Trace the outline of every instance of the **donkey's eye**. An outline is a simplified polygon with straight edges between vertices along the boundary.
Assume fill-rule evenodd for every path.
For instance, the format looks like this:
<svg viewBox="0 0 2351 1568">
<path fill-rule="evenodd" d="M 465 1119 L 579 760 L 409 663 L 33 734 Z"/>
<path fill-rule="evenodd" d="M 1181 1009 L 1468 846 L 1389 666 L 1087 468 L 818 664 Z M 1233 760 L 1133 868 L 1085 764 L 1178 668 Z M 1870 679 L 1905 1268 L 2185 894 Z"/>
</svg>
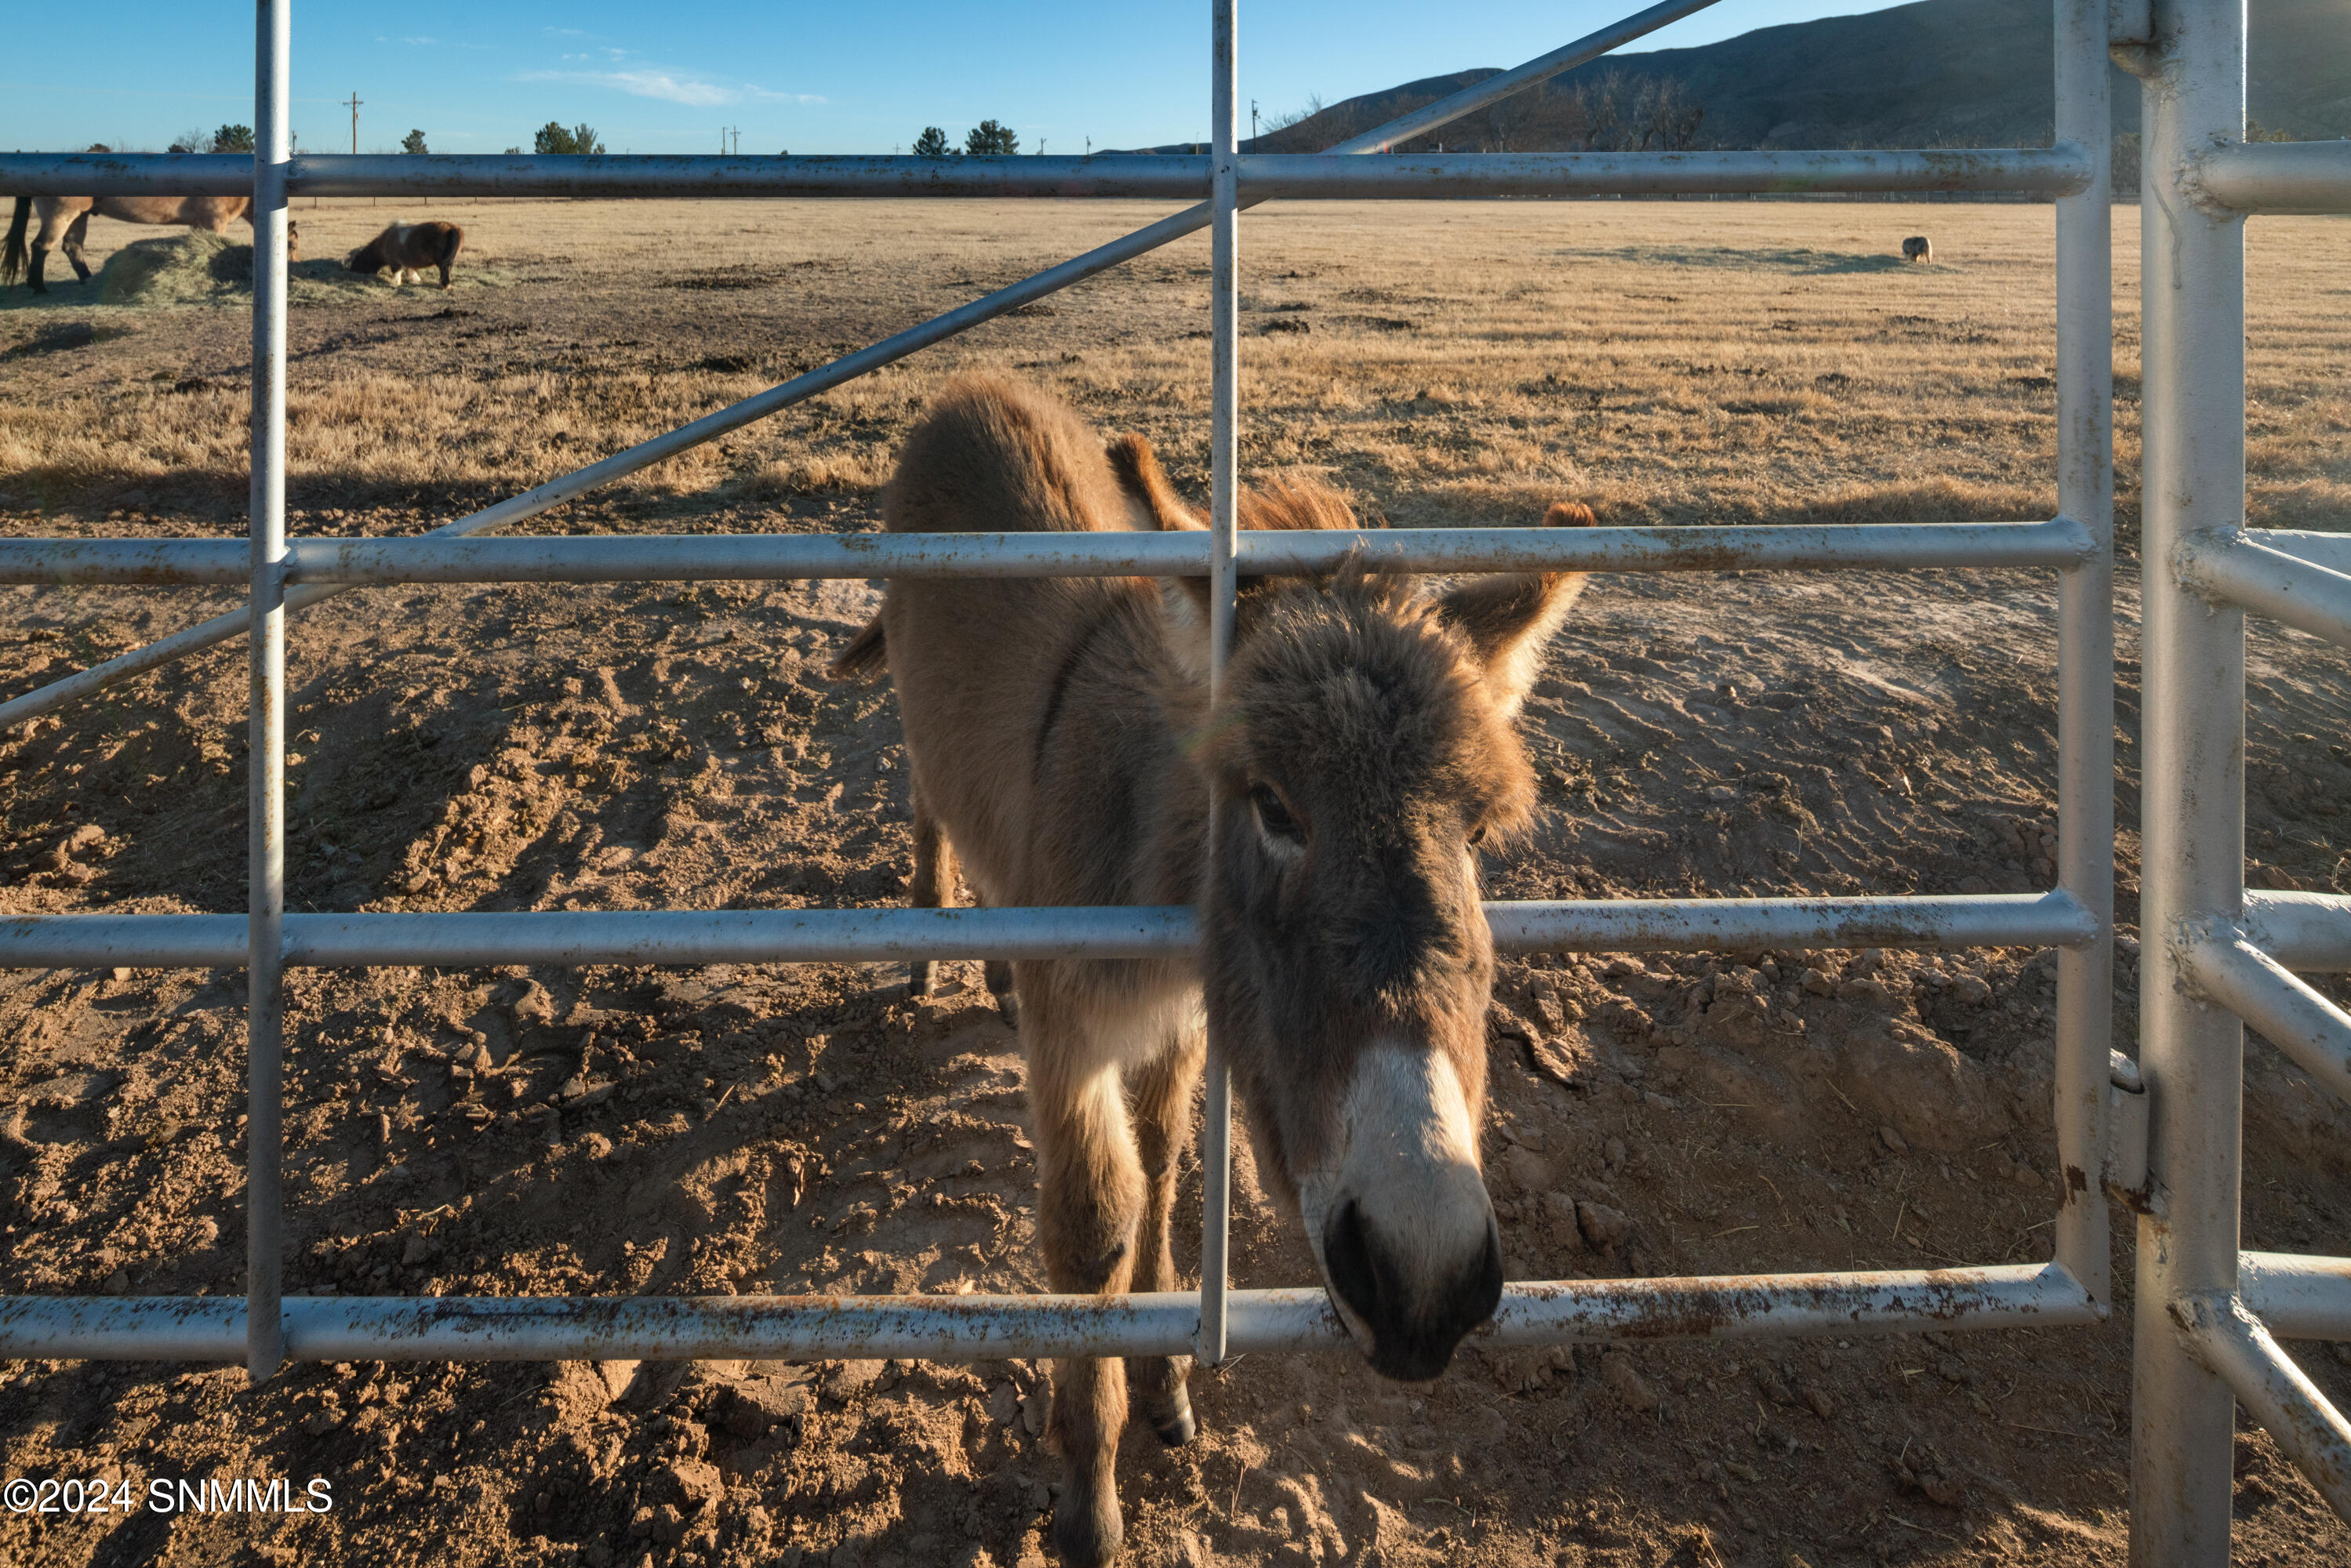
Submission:
<svg viewBox="0 0 2351 1568">
<path fill-rule="evenodd" d="M 1306 837 L 1303 829 L 1274 789 L 1263 783 L 1250 788 L 1249 798 L 1263 830 L 1270 835 L 1301 844 Z"/>
<path fill-rule="evenodd" d="M 1468 843 L 1474 846 L 1482 842 L 1487 836 L 1488 829 L 1483 823 L 1470 830 L 1467 840 Z"/>
</svg>

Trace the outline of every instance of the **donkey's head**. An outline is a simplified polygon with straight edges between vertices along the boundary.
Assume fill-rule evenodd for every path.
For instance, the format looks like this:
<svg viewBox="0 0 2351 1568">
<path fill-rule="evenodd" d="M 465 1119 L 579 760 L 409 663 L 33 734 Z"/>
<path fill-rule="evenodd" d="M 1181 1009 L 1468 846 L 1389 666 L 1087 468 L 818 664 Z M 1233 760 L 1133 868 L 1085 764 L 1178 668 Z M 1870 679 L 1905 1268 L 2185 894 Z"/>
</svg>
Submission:
<svg viewBox="0 0 2351 1568">
<path fill-rule="evenodd" d="M 381 235 L 350 254 L 345 264 L 347 270 L 359 273 L 373 273 L 381 271 L 391 264 L 391 258 L 386 253 L 385 235 Z"/>
<path fill-rule="evenodd" d="M 1442 1371 L 1463 1335 L 1492 1314 L 1502 1281 L 1500 1248 L 1478 1155 L 1493 954 L 1474 861 L 1479 845 L 1518 829 L 1531 812 L 1533 776 L 1511 722 L 1549 637 L 1581 587 L 1580 574 L 1487 575 L 1431 595 L 1412 580 L 1349 569 L 1322 579 L 1245 583 L 1222 702 L 1207 719 L 1203 752 L 1219 813 L 1211 881 L 1203 917 L 1206 997 L 1243 1094 L 1261 1177 L 1300 1216 L 1338 1310 L 1374 1369 L 1391 1377 L 1422 1379 Z M 1345 505 L 1325 491 L 1279 486 L 1244 502 L 1247 527 L 1352 527 Z M 1544 520 L 1554 526 L 1591 523 L 1587 508 L 1558 505 Z M 1118 454 L 1133 490 L 1152 487 L 1129 454 Z M 1158 504 L 1161 526 L 1186 524 Z"/>
</svg>

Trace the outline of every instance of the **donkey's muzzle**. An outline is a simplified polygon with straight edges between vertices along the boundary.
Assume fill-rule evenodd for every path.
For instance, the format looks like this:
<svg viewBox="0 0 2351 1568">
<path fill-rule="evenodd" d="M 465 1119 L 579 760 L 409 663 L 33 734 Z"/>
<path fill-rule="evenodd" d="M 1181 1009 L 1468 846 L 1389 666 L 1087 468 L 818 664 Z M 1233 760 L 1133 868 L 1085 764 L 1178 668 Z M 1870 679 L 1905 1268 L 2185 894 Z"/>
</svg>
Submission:
<svg viewBox="0 0 2351 1568">
<path fill-rule="evenodd" d="M 1365 1355 L 1375 1373 L 1405 1382 L 1432 1379 L 1445 1371 L 1460 1339 L 1492 1316 L 1499 1299 L 1504 1272 L 1499 1239 L 1489 1208 L 1485 1217 L 1483 1244 L 1454 1267 L 1434 1275 L 1401 1267 L 1400 1249 L 1383 1235 L 1352 1197 L 1334 1209 L 1325 1227 L 1322 1251 L 1328 1282 L 1346 1308 L 1371 1335 Z"/>
</svg>

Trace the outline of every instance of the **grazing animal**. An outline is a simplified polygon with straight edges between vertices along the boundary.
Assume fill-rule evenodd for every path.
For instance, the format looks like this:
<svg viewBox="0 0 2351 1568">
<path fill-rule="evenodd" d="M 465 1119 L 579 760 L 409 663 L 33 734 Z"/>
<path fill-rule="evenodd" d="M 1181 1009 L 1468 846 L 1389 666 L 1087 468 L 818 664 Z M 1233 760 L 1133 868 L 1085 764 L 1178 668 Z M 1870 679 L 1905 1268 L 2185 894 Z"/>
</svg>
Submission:
<svg viewBox="0 0 2351 1568">
<path fill-rule="evenodd" d="M 34 292 L 47 292 L 44 273 L 48 252 L 60 244 L 79 281 L 87 282 L 92 275 L 81 250 L 92 214 L 131 223 L 154 225 L 179 225 L 225 234 L 237 219 L 251 223 L 249 196 L 196 196 L 20 197 L 16 198 L 12 221 L 0 251 L 0 286 L 11 285 L 24 276 Z M 37 208 L 41 224 L 28 249 L 26 241 L 31 214 Z M 298 260 L 298 229 L 289 222 L 290 256 Z"/>
<path fill-rule="evenodd" d="M 347 269 L 370 274 L 389 269 L 394 271 L 396 286 L 422 280 L 422 268 L 437 267 L 443 291 L 452 288 L 452 269 L 463 242 L 463 231 L 458 225 L 441 221 L 410 225 L 392 224 L 347 259 Z"/>
<path fill-rule="evenodd" d="M 1929 237 L 1922 235 L 1905 237 L 1902 243 L 1902 256 L 1906 261 L 1933 261 L 1933 250 Z"/>
<path fill-rule="evenodd" d="M 1416 579 L 1349 564 L 1324 575 L 1243 579 L 1225 692 L 1213 712 L 1207 693 L 1207 584 L 1133 579 L 892 580 L 880 612 L 831 667 L 838 679 L 889 670 L 913 778 L 915 905 L 952 904 L 959 860 L 980 902 L 994 905 L 1195 904 L 1204 936 L 1198 959 L 1023 961 L 991 968 L 990 988 L 1016 992 L 1040 1177 L 1040 1241 L 1055 1291 L 1104 1294 L 1176 1289 L 1167 1226 L 1209 1019 L 1232 1065 L 1265 1186 L 1301 1221 L 1338 1314 L 1375 1372 L 1399 1380 L 1432 1378 L 1499 1300 L 1502 1254 L 1478 1153 L 1493 955 L 1475 866 L 1476 845 L 1520 827 L 1535 800 L 1534 777 L 1511 722 L 1550 636 L 1579 593 L 1581 573 L 1487 575 L 1431 593 Z M 1142 437 L 1104 444 L 1072 412 L 1034 389 L 982 374 L 951 382 L 909 437 L 881 504 L 892 532 L 1199 529 Z M 1053 1528 L 1064 1561 L 1091 1566 L 1114 1555 L 1123 1532 L 1113 1468 L 1130 1390 L 1163 1442 L 1193 1436 L 1185 1357 L 1059 1362 L 1050 1429 L 1070 1471 Z M 1259 529 L 1357 527 L 1343 498 L 1311 484 L 1274 480 L 1241 497 L 1240 526 Z M 1561 504 L 1547 524 L 1590 524 L 1586 507 Z"/>
</svg>

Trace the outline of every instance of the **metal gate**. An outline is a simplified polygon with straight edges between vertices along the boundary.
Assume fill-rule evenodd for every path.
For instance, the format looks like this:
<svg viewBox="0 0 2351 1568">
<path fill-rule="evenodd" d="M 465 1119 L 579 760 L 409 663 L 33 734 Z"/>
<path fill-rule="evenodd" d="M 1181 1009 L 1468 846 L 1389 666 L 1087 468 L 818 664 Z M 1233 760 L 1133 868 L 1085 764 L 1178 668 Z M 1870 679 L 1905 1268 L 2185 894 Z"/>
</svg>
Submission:
<svg viewBox="0 0 2351 1568">
<path fill-rule="evenodd" d="M 2054 1113 L 2064 1184 L 2052 1262 L 1943 1270 L 1508 1284 L 1489 1334 L 1499 1344 L 2093 1323 L 2110 1312 L 2105 1185 L 2150 1210 L 2142 1252 L 2139 1495 L 2204 1500 L 2177 1516 L 2226 1542 L 2228 1391 L 2146 1320 L 2176 1298 L 2207 1304 L 2192 1331 L 2236 1389 L 2293 1430 L 2313 1430 L 2314 1390 L 2283 1386 L 2273 1345 L 2234 1323 L 2234 1055 L 2216 1085 L 2164 1093 L 2220 1060 L 2221 1025 L 2149 987 L 2147 1051 L 2157 1096 L 2156 1185 L 2142 1174 L 2147 1096 L 2130 1062 L 2111 1053 L 2113 733 L 2108 41 L 2150 39 L 2150 19 L 2097 0 L 2055 0 L 2056 139 L 2049 149 L 1897 152 L 1402 155 L 1388 150 L 1711 5 L 1672 0 L 1314 156 L 1238 154 L 1234 0 L 1213 3 L 1213 152 L 1207 157 L 796 158 L 288 156 L 288 5 L 258 0 L 255 156 L 0 156 L 0 189 L 28 193 L 253 193 L 256 226 L 250 540 L 0 539 L 0 582 L 246 584 L 249 605 L 3 705 L 0 725 L 17 724 L 207 645 L 250 638 L 250 906 L 246 915 L 52 915 L 0 922 L 0 963 L 16 967 L 244 967 L 249 973 L 248 1270 L 245 1298 L 0 1298 L 0 1356 L 245 1361 L 256 1379 L 299 1360 L 1199 1354 L 1335 1348 L 1347 1342 L 1321 1290 L 1231 1290 L 1227 1272 L 1230 1084 L 1212 1049 L 1204 1139 L 1206 1225 L 1201 1290 L 1113 1298 L 283 1298 L 281 1291 L 282 978 L 287 967 L 687 964 L 1170 956 L 1195 946 L 1194 915 L 1180 907 L 290 915 L 283 908 L 286 617 L 348 588 L 381 583 L 1051 575 L 1208 575 L 1216 585 L 1213 680 L 1219 679 L 1237 573 L 1327 568 L 1353 551 L 1405 571 L 2046 568 L 2059 572 L 2060 839 L 2056 888 L 2022 894 L 1488 904 L 1500 951 L 1752 950 L 1764 947 L 2050 946 L 2059 949 Z M 1785 192 L 2033 192 L 2055 197 L 2060 514 L 2024 523 L 1237 534 L 1238 213 L 1266 199 Z M 294 195 L 1208 196 L 1205 203 L 679 429 L 413 538 L 287 540 L 284 528 L 287 201 Z M 1213 231 L 1212 527 L 1206 534 L 482 538 L 1206 226 Z M 2150 87 L 2148 179 L 2148 667 L 2149 707 L 2147 920 L 2247 913 L 2287 962 L 2351 964 L 2346 900 L 2241 901 L 2241 877 L 2157 871 L 2157 819 L 2168 852 L 2228 830 L 2235 753 L 2202 750 L 2233 695 L 2210 684 L 2233 621 L 2156 611 L 2190 591 L 2157 570 L 2188 527 L 2236 528 L 2220 497 L 2231 462 L 2241 496 L 2241 317 L 2235 218 L 2179 202 L 2351 205 L 2344 148 L 2241 148 L 2242 13 L 2221 0 L 2183 0 Z M 2296 610 L 2345 635 L 2351 580 L 2228 533 L 2181 563 L 2182 583 Z M 2340 1085 L 2351 1082 L 2351 1022 L 2218 938 L 2166 958 L 2267 1024 L 2291 1005 Z M 2351 1261 L 2248 1263 L 2246 1295 L 2292 1331 L 2351 1323 Z M 2334 1426 L 2296 1450 L 2344 1508 L 2351 1452 Z M 2157 507 L 2157 464 L 2212 488 Z M 2159 633 L 2175 661 L 2202 660 L 2192 691 L 2156 653 Z M 2158 227 L 2198 230 L 2156 266 Z"/>
</svg>

